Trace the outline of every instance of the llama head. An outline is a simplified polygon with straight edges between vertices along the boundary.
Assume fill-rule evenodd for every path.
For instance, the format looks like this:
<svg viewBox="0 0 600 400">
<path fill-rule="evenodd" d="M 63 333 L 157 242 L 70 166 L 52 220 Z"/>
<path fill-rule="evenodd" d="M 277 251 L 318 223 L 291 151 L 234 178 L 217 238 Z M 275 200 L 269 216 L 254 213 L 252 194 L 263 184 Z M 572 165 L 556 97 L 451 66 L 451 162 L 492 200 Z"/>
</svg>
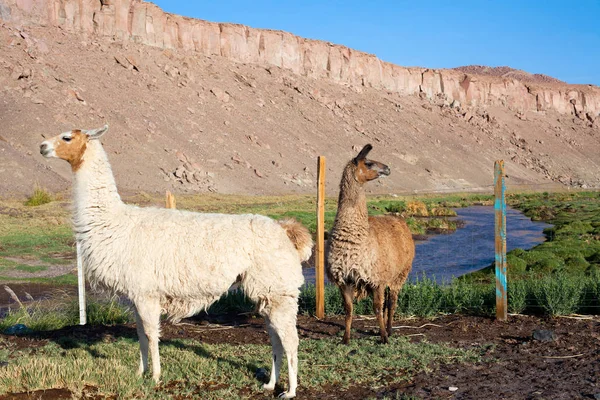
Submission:
<svg viewBox="0 0 600 400">
<path fill-rule="evenodd" d="M 41 143 L 40 148 L 40 153 L 45 157 L 50 158 L 54 157 L 68 161 L 71 165 L 73 171 L 76 172 L 82 164 L 87 145 L 90 140 L 98 140 L 108 129 L 108 124 L 100 128 L 91 130 L 74 130 L 62 133 Z"/>
<path fill-rule="evenodd" d="M 390 175 L 390 168 L 386 165 L 380 162 L 372 160 L 366 158 L 367 154 L 372 150 L 372 144 L 367 144 L 351 162 L 354 167 L 354 178 L 361 184 L 378 178 L 383 175 Z"/>
</svg>

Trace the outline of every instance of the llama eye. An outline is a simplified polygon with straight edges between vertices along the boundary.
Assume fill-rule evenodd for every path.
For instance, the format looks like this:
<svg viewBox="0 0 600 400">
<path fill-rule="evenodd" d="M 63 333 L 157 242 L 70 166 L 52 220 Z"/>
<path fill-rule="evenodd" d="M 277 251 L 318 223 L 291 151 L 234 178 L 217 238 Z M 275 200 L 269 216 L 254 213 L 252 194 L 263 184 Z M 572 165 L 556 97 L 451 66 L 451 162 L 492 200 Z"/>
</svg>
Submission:
<svg viewBox="0 0 600 400">
<path fill-rule="evenodd" d="M 63 141 L 68 142 L 69 142 L 73 139 L 70 137 L 63 137 Z"/>
</svg>

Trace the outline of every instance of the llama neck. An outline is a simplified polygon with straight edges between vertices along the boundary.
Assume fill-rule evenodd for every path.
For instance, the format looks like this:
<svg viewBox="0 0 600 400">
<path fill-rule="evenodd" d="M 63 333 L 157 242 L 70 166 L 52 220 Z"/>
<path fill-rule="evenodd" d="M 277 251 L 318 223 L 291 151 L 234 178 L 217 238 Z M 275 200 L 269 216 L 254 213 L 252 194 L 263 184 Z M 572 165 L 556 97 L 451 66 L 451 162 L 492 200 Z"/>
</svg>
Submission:
<svg viewBox="0 0 600 400">
<path fill-rule="evenodd" d="M 101 144 L 98 140 L 90 140 L 87 145 L 81 167 L 75 172 L 73 184 L 74 208 L 74 225 L 77 232 L 84 230 L 87 225 L 91 222 L 110 215 L 114 212 L 116 208 L 123 204 L 117 191 L 115 180 L 106 154 Z"/>
<path fill-rule="evenodd" d="M 339 197 L 338 202 L 338 208 L 334 225 L 334 229 L 339 231 L 348 229 L 358 236 L 368 233 L 368 213 L 366 199 L 366 195 L 363 186 L 354 177 L 354 171 L 349 164 L 345 169 L 341 180 Z"/>
</svg>

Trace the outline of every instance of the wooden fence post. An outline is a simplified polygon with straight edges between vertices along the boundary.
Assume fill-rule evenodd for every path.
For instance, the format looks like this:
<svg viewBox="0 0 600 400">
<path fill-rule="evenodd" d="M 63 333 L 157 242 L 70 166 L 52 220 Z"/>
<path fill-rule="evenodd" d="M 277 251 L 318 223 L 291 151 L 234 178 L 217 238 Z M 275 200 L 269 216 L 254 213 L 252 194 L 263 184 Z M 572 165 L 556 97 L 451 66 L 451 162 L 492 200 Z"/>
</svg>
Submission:
<svg viewBox="0 0 600 400">
<path fill-rule="evenodd" d="M 84 275 L 82 259 L 80 242 L 78 240 L 76 243 L 78 280 L 78 289 L 79 307 L 80 325 L 86 325 L 87 319 L 86 308 L 85 285 L 85 275 Z"/>
<path fill-rule="evenodd" d="M 325 156 L 318 156 L 317 177 L 317 234 L 316 243 L 315 266 L 316 300 L 316 318 L 323 319 L 325 315 L 324 294 L 324 214 L 325 192 Z"/>
<path fill-rule="evenodd" d="M 507 321 L 507 273 L 506 250 L 506 213 L 504 169 L 504 160 L 499 160 L 495 162 L 494 175 L 495 199 L 495 265 L 496 287 L 496 320 Z"/>
<path fill-rule="evenodd" d="M 166 208 L 175 209 L 176 207 L 176 200 L 174 196 L 170 191 L 166 191 Z"/>
</svg>

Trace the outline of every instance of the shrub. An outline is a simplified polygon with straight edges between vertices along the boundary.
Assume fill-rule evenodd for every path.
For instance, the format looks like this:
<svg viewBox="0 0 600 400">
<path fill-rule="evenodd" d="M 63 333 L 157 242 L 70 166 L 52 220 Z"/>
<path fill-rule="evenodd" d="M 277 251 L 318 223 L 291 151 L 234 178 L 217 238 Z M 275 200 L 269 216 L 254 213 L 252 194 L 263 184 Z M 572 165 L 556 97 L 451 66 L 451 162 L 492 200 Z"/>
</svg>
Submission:
<svg viewBox="0 0 600 400">
<path fill-rule="evenodd" d="M 530 286 L 527 281 L 523 280 L 508 281 L 508 312 L 516 314 L 520 314 L 526 309 L 527 305 L 528 298 L 530 297 Z"/>
<path fill-rule="evenodd" d="M 406 206 L 406 210 L 409 215 L 415 216 L 424 217 L 429 215 L 427 208 L 427 207 L 423 202 L 417 201 L 410 201 Z"/>
<path fill-rule="evenodd" d="M 583 272 L 589 267 L 590 263 L 579 253 L 570 256 L 565 259 L 565 265 L 569 271 L 573 272 L 577 271 L 578 272 Z"/>
<path fill-rule="evenodd" d="M 27 206 L 38 206 L 49 203 L 53 201 L 52 196 L 44 189 L 38 186 L 36 186 L 33 193 L 27 200 L 24 204 Z"/>
<path fill-rule="evenodd" d="M 474 284 L 464 280 L 458 279 L 454 279 L 450 285 L 443 288 L 443 311 L 450 313 L 466 313 L 473 314 L 486 313 L 486 300 L 485 291 L 493 291 L 493 288 L 487 284 Z"/>
<path fill-rule="evenodd" d="M 133 315 L 131 309 L 127 306 L 120 302 L 118 297 L 114 296 L 106 301 L 93 301 L 88 303 L 86 309 L 87 323 L 91 325 L 107 325 L 124 324 L 133 321 Z M 73 302 L 77 307 L 77 311 L 75 319 L 78 320 L 79 316 L 78 307 L 78 302 Z"/>
<path fill-rule="evenodd" d="M 245 313 L 254 311 L 255 307 L 254 303 L 248 299 L 244 292 L 240 288 L 235 290 L 229 291 L 222 296 L 219 300 L 211 305 L 207 311 L 208 314 L 232 314 Z"/>
<path fill-rule="evenodd" d="M 527 263 L 527 271 L 538 273 L 550 273 L 556 271 L 562 271 L 565 265 L 564 260 L 558 257 L 553 253 L 549 251 L 538 251 L 534 250 L 527 253 L 523 258 Z"/>
<path fill-rule="evenodd" d="M 580 276 L 561 273 L 556 273 L 545 277 L 535 282 L 533 286 L 533 293 L 538 304 L 543 308 L 546 313 L 552 316 L 572 314 L 577 311 L 582 295 L 582 290 L 584 286 L 584 282 Z"/>
<path fill-rule="evenodd" d="M 509 275 L 519 275 L 525 273 L 527 268 L 527 262 L 519 257 L 512 252 L 507 254 L 507 271 Z"/>
<path fill-rule="evenodd" d="M 396 213 L 400 214 L 406 210 L 406 202 L 404 201 L 394 201 L 396 202 L 391 202 L 385 206 L 384 205 L 384 210 L 389 213 Z"/>
<path fill-rule="evenodd" d="M 399 313 L 410 316 L 429 317 L 441 312 L 442 298 L 442 288 L 433 280 L 424 276 L 414 283 L 406 283 L 401 290 L 399 297 Z"/>
<path fill-rule="evenodd" d="M 456 217 L 457 215 L 456 211 L 453 210 L 449 208 L 443 207 L 435 207 L 431 209 L 430 214 L 432 216 L 436 216 L 440 217 L 441 216 L 452 217 Z"/>
</svg>

